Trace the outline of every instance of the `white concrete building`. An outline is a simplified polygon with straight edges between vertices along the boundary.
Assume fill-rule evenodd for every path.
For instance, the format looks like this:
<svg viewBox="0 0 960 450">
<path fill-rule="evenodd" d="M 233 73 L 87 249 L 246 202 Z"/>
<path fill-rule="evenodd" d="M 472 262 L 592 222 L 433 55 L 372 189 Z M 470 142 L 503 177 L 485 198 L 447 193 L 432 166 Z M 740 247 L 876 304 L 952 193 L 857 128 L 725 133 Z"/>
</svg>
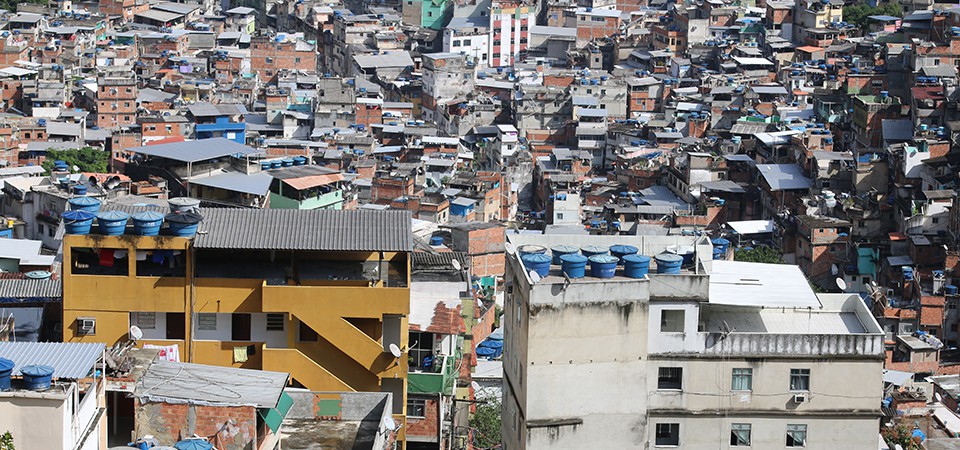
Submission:
<svg viewBox="0 0 960 450">
<path fill-rule="evenodd" d="M 95 375 L 95 371 L 103 357 L 105 345 L 101 343 L 66 343 L 0 342 L 0 357 L 8 359 L 15 363 L 11 390 L 0 393 L 0 433 L 10 431 L 15 447 L 21 450 L 95 450 L 106 448 L 105 435 L 107 425 L 106 420 L 105 384 L 102 375 Z M 21 369 L 29 365 L 42 365 L 54 368 L 53 379 L 49 389 L 35 390 L 22 383 Z"/>
<path fill-rule="evenodd" d="M 857 294 L 814 294 L 797 266 L 710 260 L 707 256 L 675 275 L 657 274 L 653 261 L 649 276 L 628 279 L 619 268 L 614 278 L 600 279 L 589 276 L 567 282 L 556 265 L 541 281 L 534 283 L 516 255 L 507 257 L 507 290 L 503 322 L 505 329 L 503 436 L 506 449 L 659 448 L 833 448 L 866 449 L 875 447 L 882 390 L 883 332 Z M 696 255 L 712 255 L 708 238 L 670 236 L 509 235 L 507 236 L 514 245 L 635 245 L 643 255 L 657 255 L 672 246 L 696 246 Z"/>
</svg>

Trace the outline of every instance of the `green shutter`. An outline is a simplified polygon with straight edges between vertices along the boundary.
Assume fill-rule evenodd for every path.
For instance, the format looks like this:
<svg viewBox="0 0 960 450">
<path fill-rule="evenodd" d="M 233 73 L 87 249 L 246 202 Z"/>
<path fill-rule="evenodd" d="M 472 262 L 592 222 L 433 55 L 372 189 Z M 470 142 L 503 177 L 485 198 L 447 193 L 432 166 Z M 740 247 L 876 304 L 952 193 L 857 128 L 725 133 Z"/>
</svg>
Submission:
<svg viewBox="0 0 960 450">
<path fill-rule="evenodd" d="M 259 412 L 265 423 L 273 433 L 277 433 L 284 419 L 293 405 L 293 400 L 285 391 L 281 395 L 277 405 L 275 408 L 263 408 L 259 410 Z"/>
</svg>

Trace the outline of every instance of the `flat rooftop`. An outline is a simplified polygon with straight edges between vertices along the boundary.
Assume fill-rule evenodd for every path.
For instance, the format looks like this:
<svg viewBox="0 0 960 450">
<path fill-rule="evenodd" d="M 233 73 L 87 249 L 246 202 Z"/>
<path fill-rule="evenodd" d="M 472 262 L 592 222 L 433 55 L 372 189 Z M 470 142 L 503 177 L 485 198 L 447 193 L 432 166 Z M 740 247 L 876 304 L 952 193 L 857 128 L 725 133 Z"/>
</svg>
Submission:
<svg viewBox="0 0 960 450">
<path fill-rule="evenodd" d="M 740 306 L 720 305 L 713 304 L 712 291 L 709 304 L 702 306 L 700 319 L 704 327 L 702 331 L 710 333 L 753 333 L 799 335 L 861 335 L 866 334 L 875 335 L 884 333 L 863 302 L 857 294 L 821 294 L 817 296 L 820 305 L 813 307 L 758 307 L 759 305 Z"/>
</svg>

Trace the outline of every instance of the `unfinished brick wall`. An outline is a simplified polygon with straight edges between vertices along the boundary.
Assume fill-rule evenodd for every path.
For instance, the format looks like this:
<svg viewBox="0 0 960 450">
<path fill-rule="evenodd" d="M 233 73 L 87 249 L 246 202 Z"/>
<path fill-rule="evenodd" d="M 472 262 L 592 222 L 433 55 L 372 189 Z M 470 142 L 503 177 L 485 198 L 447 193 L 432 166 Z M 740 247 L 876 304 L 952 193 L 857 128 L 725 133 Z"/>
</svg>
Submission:
<svg viewBox="0 0 960 450">
<path fill-rule="evenodd" d="M 438 416 L 438 400 L 434 399 L 427 399 L 425 405 L 425 418 L 415 418 L 407 417 L 407 437 L 434 438 L 438 436 L 439 421 Z"/>
<path fill-rule="evenodd" d="M 142 403 L 135 401 L 135 432 L 139 437 L 150 433 L 163 444 L 171 445 L 179 440 L 195 434 L 208 438 L 215 435 L 219 438 L 219 444 L 215 444 L 218 449 L 227 450 L 243 450 L 256 447 L 257 435 L 256 407 L 250 406 L 225 407 L 161 403 Z"/>
</svg>

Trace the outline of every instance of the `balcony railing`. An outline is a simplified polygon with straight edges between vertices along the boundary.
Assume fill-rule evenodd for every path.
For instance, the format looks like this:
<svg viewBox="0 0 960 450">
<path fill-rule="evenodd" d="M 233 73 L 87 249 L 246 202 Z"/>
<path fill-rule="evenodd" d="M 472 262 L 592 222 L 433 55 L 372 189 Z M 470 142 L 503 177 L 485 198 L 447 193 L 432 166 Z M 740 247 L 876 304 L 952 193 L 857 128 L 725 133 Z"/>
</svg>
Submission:
<svg viewBox="0 0 960 450">
<path fill-rule="evenodd" d="M 457 358 L 452 356 L 444 356 L 441 364 L 439 368 L 441 372 L 412 372 L 408 373 L 408 393 L 423 394 L 437 394 L 452 395 L 456 382 L 456 366 Z"/>
</svg>

